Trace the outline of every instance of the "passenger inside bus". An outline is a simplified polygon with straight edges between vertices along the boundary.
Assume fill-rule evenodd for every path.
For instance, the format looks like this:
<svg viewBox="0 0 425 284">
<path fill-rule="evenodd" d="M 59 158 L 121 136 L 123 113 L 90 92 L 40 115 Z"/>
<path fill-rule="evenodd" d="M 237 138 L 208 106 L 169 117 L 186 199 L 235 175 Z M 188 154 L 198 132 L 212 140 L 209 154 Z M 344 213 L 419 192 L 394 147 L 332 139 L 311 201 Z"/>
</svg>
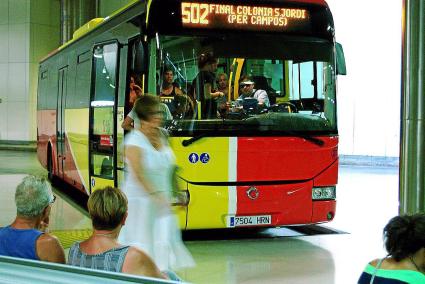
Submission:
<svg viewBox="0 0 425 284">
<path fill-rule="evenodd" d="M 217 87 L 218 91 L 223 93 L 224 95 L 223 97 L 219 97 L 217 100 L 217 107 L 220 114 L 220 116 L 222 116 L 226 113 L 227 109 L 227 104 L 229 91 L 228 84 L 228 77 L 226 73 L 220 73 L 217 77 Z"/>
<path fill-rule="evenodd" d="M 134 110 L 133 109 L 134 102 L 143 95 L 142 93 L 142 89 L 135 83 L 141 83 L 140 81 L 133 79 L 138 77 L 137 76 L 131 75 L 130 77 L 129 88 L 130 90 L 128 100 L 129 104 L 128 104 L 131 109 L 126 116 L 124 120 L 121 125 L 121 126 L 125 131 L 129 131 L 136 127 L 136 129 L 140 128 L 140 121 L 137 116 Z M 167 105 L 161 102 L 160 106 L 164 119 L 171 119 L 172 115 Z M 133 103 L 132 101 L 132 92 L 133 90 L 135 95 L 136 93 L 136 98 Z"/>
<path fill-rule="evenodd" d="M 130 82 L 129 86 L 130 90 L 129 99 L 129 103 L 131 107 L 133 106 L 136 99 L 142 95 L 141 82 L 140 77 L 133 73 L 130 77 Z"/>
<path fill-rule="evenodd" d="M 193 81 L 192 85 L 194 90 L 194 97 L 197 101 L 201 103 L 201 115 L 202 119 L 212 119 L 217 118 L 217 98 L 224 97 L 224 93 L 216 90 L 215 79 L 215 73 L 217 69 L 218 59 L 214 56 L 212 52 L 206 52 L 201 54 L 198 58 L 198 64 L 199 72 Z"/>
<path fill-rule="evenodd" d="M 237 107 L 246 109 L 250 107 L 245 106 L 248 105 L 255 104 L 252 101 L 254 98 L 257 102 L 259 107 L 270 107 L 270 102 L 266 91 L 261 89 L 255 89 L 255 83 L 251 77 L 245 75 L 241 77 L 240 84 L 240 88 L 241 94 L 235 103 Z"/>
<path fill-rule="evenodd" d="M 168 67 L 164 67 L 164 71 L 162 73 L 162 81 L 160 89 L 160 96 L 163 101 L 170 111 L 174 118 L 181 118 L 185 116 L 193 107 L 190 100 L 188 96 L 183 93 L 183 92 L 177 85 L 174 81 L 174 71 Z"/>
<path fill-rule="evenodd" d="M 160 96 L 167 96 L 174 97 L 177 95 L 183 95 L 182 91 L 179 87 L 174 84 L 174 73 L 172 69 L 167 67 L 165 67 L 162 76 L 162 82 L 160 92 Z"/>
</svg>

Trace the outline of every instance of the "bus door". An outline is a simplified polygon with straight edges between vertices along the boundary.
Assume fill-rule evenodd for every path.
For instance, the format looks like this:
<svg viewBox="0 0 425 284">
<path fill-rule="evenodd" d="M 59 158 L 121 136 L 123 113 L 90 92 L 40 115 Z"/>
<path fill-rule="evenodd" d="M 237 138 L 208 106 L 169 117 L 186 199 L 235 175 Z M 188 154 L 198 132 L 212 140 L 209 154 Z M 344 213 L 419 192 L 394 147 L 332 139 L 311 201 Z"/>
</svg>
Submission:
<svg viewBox="0 0 425 284">
<path fill-rule="evenodd" d="M 59 69 L 58 80 L 58 89 L 57 112 L 56 130 L 57 136 L 56 142 L 57 156 L 57 176 L 62 179 L 64 178 L 65 167 L 66 163 L 66 155 L 65 132 L 65 108 L 67 89 L 67 72 L 68 66 Z"/>
<path fill-rule="evenodd" d="M 90 104 L 89 148 L 89 164 L 90 186 L 90 192 L 97 189 L 117 185 L 117 164 L 116 160 L 117 154 L 117 131 L 115 122 L 117 115 L 117 95 L 118 53 L 118 42 L 114 42 L 95 46 L 93 51 L 92 86 Z"/>
</svg>

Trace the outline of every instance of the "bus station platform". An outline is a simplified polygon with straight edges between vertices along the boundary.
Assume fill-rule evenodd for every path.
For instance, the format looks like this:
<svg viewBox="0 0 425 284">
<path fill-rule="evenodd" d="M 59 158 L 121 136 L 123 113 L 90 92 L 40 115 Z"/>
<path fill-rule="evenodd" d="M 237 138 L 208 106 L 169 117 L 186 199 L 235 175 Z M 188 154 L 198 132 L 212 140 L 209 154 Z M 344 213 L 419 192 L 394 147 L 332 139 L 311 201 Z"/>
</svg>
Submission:
<svg viewBox="0 0 425 284">
<path fill-rule="evenodd" d="M 340 169 L 339 182 L 337 188 L 337 215 L 330 224 L 251 230 L 216 230 L 183 232 L 185 243 L 195 259 L 197 267 L 177 272 L 184 280 L 193 283 L 316 283 L 355 283 L 364 267 L 368 261 L 385 255 L 382 242 L 382 229 L 389 219 L 397 214 L 398 206 L 398 167 L 367 167 L 343 165 Z M 15 187 L 26 174 L 35 173 L 42 174 L 46 171 L 41 168 L 34 152 L 8 151 L 0 151 L 0 176 L 2 195 L 0 207 L 0 226 L 9 225 L 15 215 L 14 195 Z M 50 231 L 59 238 L 66 250 L 75 241 L 87 238 L 91 232 L 91 224 L 86 212 L 79 207 L 59 188 L 54 188 L 58 198 L 52 209 Z M 376 210 L 376 203 L 387 205 Z"/>
</svg>

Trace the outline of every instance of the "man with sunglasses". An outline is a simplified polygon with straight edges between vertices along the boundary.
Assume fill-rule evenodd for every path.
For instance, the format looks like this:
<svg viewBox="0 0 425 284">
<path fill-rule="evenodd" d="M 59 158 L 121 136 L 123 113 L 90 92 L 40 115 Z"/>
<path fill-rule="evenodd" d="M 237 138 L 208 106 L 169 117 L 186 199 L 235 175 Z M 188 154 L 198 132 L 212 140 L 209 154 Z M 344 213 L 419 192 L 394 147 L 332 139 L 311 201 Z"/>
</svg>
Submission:
<svg viewBox="0 0 425 284">
<path fill-rule="evenodd" d="M 21 183 L 17 186 L 15 194 L 15 202 L 17 209 L 17 214 L 15 220 L 8 226 L 0 228 L 0 255 L 52 262 L 59 263 L 65 263 L 65 256 L 64 251 L 60 243 L 56 237 L 46 232 L 49 224 L 49 218 L 51 207 L 55 200 L 51 187 L 48 181 L 43 178 L 30 175 L 24 178 Z"/>
<path fill-rule="evenodd" d="M 240 105 L 243 100 L 247 98 L 253 98 L 257 99 L 258 103 L 259 106 L 268 107 L 270 106 L 270 102 L 266 91 L 261 89 L 255 89 L 255 83 L 250 77 L 246 76 L 242 76 L 239 85 L 240 83 L 240 92 L 241 94 L 238 99 Z"/>
</svg>

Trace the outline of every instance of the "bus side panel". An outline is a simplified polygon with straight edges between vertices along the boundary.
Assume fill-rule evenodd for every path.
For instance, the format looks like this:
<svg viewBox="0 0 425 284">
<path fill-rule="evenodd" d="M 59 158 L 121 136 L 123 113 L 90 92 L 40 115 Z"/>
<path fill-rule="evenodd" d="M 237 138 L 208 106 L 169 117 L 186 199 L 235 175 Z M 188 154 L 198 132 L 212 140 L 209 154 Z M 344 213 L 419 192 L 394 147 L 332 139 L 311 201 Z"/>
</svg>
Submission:
<svg viewBox="0 0 425 284">
<path fill-rule="evenodd" d="M 228 214 L 228 205 L 229 201 L 228 194 L 228 186 L 198 186 L 189 184 L 190 202 L 187 214 L 187 229 L 192 229 L 225 228 Z"/>
<path fill-rule="evenodd" d="M 66 119 L 65 123 L 66 135 L 67 156 L 66 165 L 66 174 L 68 178 L 67 182 L 75 186 L 84 192 L 88 193 L 89 179 L 89 168 L 88 159 L 89 155 L 88 152 L 89 148 L 88 143 L 89 115 L 89 108 L 84 108 L 80 109 L 66 109 Z"/>
<path fill-rule="evenodd" d="M 38 132 L 37 145 L 37 153 L 38 159 L 43 167 L 47 168 L 48 144 L 50 140 L 54 148 L 55 143 L 56 119 L 56 110 L 39 110 L 37 113 L 37 127 Z"/>
<path fill-rule="evenodd" d="M 178 173 L 181 177 L 190 182 L 197 182 L 226 181 L 234 179 L 236 168 L 236 162 L 229 153 L 231 138 L 226 137 L 202 139 L 186 147 L 182 146 L 182 141 L 189 138 L 183 137 L 171 137 L 170 142 L 176 156 L 176 161 L 180 169 Z M 235 205 L 236 199 L 229 203 L 229 191 L 231 187 L 225 186 L 218 186 L 196 185 L 187 182 L 187 186 L 190 196 L 190 203 L 187 210 L 187 229 L 223 228 L 226 227 L 226 217 L 235 212 L 229 212 Z"/>
</svg>

